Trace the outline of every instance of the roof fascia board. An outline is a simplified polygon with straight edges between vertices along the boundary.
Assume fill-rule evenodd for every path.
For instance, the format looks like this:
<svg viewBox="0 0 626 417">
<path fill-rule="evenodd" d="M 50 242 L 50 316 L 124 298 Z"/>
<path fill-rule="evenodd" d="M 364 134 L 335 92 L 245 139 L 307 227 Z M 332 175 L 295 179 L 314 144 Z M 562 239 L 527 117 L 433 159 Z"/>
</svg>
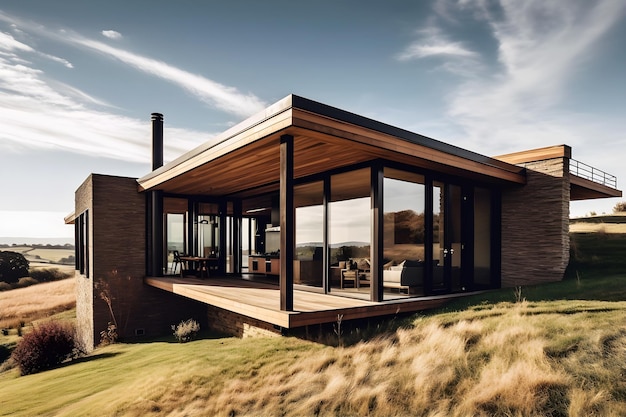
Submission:
<svg viewBox="0 0 626 417">
<path fill-rule="evenodd" d="M 572 155 L 572 151 L 570 146 L 564 144 L 562 145 L 558 145 L 528 150 L 497 156 L 494 158 L 513 164 L 520 164 L 545 160 L 559 158 L 566 158 L 571 159 Z"/>
<path fill-rule="evenodd" d="M 526 184 L 525 170 L 517 166 L 486 157 L 468 159 L 463 156 L 446 152 L 429 146 L 425 143 L 420 143 L 377 130 L 372 130 L 343 120 L 333 119 L 334 126 L 324 120 L 330 117 L 309 111 L 293 108 L 293 125 L 297 128 L 314 131 L 379 148 L 385 149 L 448 166 L 472 171 L 481 174 L 520 184 Z"/>
<path fill-rule="evenodd" d="M 138 180 L 140 190 L 147 190 L 159 184 L 191 170 L 196 167 L 211 160 L 224 155 L 256 140 L 290 126 L 291 122 L 291 95 L 256 114 L 212 139 L 148 174 Z"/>
<path fill-rule="evenodd" d="M 400 128 L 362 116 L 308 99 L 293 95 L 293 107 L 304 110 L 371 130 L 380 132 L 393 137 L 402 139 L 411 143 L 415 144 L 447 154 L 452 155 L 468 160 L 514 172 L 520 172 L 518 167 L 514 167 L 509 163 L 471 151 L 422 135 Z"/>
</svg>

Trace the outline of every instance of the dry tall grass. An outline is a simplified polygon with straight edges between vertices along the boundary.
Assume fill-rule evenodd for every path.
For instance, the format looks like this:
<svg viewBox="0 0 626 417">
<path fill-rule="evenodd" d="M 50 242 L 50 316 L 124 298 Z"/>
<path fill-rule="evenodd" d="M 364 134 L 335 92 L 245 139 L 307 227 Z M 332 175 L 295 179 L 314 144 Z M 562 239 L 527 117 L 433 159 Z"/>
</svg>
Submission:
<svg viewBox="0 0 626 417">
<path fill-rule="evenodd" d="M 75 280 L 71 278 L 63 280 L 35 285 L 29 287 L 0 292 L 0 328 L 16 328 L 21 322 L 28 323 L 46 317 L 48 317 L 56 313 L 74 308 L 76 304 L 75 287 Z"/>
<path fill-rule="evenodd" d="M 144 402 L 124 405 L 125 415 L 134 416 L 156 412 L 170 416 L 202 415 L 223 416 L 274 416 L 278 415 L 309 416 L 515 416 L 611 416 L 626 415 L 626 382 L 615 383 L 626 368 L 626 304 L 620 303 L 619 314 L 606 313 L 584 304 L 566 304 L 548 308 L 523 302 L 416 320 L 413 327 L 402 329 L 391 335 L 349 347 L 320 349 L 313 354 L 271 355 L 225 372 L 235 374 L 213 378 L 195 373 L 192 377 L 170 376 L 165 389 L 154 385 L 139 388 Z"/>
</svg>

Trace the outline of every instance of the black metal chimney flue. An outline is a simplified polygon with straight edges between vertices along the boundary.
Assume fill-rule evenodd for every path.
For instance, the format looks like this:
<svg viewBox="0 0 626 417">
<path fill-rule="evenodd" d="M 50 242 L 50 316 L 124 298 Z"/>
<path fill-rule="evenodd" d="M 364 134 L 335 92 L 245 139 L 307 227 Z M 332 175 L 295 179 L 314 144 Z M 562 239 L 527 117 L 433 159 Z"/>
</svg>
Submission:
<svg viewBox="0 0 626 417">
<path fill-rule="evenodd" d="M 155 170 L 163 166 L 163 115 L 160 113 L 152 113 L 152 157 L 152 170 Z"/>
</svg>

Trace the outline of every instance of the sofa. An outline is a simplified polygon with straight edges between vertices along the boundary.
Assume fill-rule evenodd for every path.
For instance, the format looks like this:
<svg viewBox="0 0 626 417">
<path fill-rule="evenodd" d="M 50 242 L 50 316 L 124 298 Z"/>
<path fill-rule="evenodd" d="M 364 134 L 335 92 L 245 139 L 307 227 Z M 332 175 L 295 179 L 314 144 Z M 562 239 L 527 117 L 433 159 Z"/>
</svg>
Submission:
<svg viewBox="0 0 626 417">
<path fill-rule="evenodd" d="M 383 270 L 383 288 L 397 288 L 400 292 L 405 289 L 408 295 L 413 288 L 423 286 L 424 276 L 424 263 L 421 261 L 406 260 L 397 265 L 385 267 L 387 268 Z"/>
</svg>

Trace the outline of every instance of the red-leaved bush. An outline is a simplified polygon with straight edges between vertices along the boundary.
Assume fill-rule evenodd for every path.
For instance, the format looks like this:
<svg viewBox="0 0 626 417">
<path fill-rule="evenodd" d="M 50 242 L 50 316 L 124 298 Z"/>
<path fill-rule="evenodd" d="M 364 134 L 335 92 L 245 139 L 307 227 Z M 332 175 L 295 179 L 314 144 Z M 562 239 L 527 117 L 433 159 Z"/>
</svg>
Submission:
<svg viewBox="0 0 626 417">
<path fill-rule="evenodd" d="M 55 321 L 49 321 L 36 326 L 31 332 L 24 335 L 12 353 L 12 358 L 20 370 L 21 375 L 25 375 L 32 374 L 49 369 L 67 360 L 78 356 L 84 352 L 77 343 L 75 336 L 75 331 L 72 325 Z"/>
</svg>

